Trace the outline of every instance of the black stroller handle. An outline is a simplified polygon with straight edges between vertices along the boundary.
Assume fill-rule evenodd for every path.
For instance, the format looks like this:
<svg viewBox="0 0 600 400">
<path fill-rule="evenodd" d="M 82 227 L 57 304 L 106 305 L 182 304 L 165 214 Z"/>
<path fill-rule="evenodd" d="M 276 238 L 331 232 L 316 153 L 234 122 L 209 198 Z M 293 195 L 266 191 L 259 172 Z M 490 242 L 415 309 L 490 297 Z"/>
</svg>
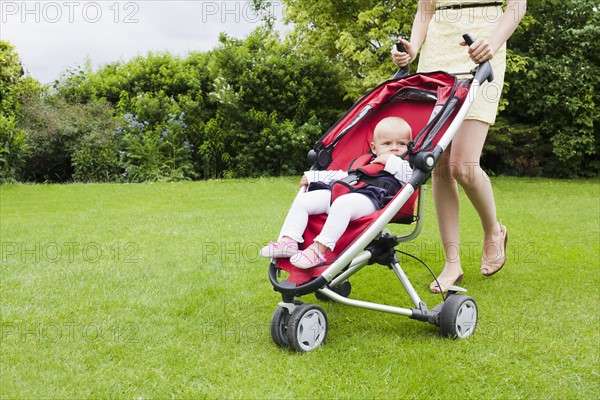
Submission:
<svg viewBox="0 0 600 400">
<path fill-rule="evenodd" d="M 463 33 L 463 38 L 469 47 L 471 45 L 475 42 L 475 39 L 468 33 L 464 34 Z"/>
<path fill-rule="evenodd" d="M 409 64 L 408 64 L 398 70 L 393 76 L 392 79 L 397 79 L 402 78 L 408 75 L 409 75 Z M 399 36 L 397 41 L 395 45 L 396 45 L 396 49 L 400 52 L 406 52 L 406 50 L 402 44 L 400 40 L 403 36 Z"/>
<path fill-rule="evenodd" d="M 494 81 L 494 76 L 492 68 L 489 60 L 480 64 L 474 69 L 472 73 L 477 81 L 482 84 L 486 80 L 490 82 Z M 463 38 L 468 46 L 470 46 L 476 41 L 469 33 L 463 34 Z"/>
</svg>

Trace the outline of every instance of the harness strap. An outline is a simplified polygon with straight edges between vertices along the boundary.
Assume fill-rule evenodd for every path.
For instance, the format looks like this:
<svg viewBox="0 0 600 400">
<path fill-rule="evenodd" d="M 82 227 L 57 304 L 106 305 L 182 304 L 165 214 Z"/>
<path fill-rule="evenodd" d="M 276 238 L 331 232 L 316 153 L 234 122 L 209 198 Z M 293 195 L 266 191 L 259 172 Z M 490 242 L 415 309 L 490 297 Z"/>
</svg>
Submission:
<svg viewBox="0 0 600 400">
<path fill-rule="evenodd" d="M 357 183 L 358 183 L 359 178 L 357 173 L 354 172 L 350 173 L 344 178 L 340 180 L 349 185 L 354 185 Z"/>
<path fill-rule="evenodd" d="M 364 177 L 366 178 L 361 178 L 360 181 L 372 186 L 374 186 L 382 188 L 388 191 L 391 195 L 395 195 L 401 188 L 401 184 L 397 184 L 390 182 L 385 181 L 381 181 L 376 178 L 370 177 Z"/>
<path fill-rule="evenodd" d="M 341 181 L 345 183 L 347 187 L 352 187 L 357 188 L 369 185 L 385 189 L 385 190 L 389 191 L 391 195 L 395 195 L 402 187 L 401 182 L 395 183 L 390 182 L 392 181 L 383 181 L 379 179 L 375 176 L 371 176 L 357 172 L 353 172 L 343 179 Z M 355 185 L 360 184 L 357 186 Z"/>
<path fill-rule="evenodd" d="M 331 201 L 332 202 L 340 196 L 345 194 L 354 192 L 359 189 L 369 186 L 381 188 L 387 191 L 390 195 L 394 196 L 402 188 L 402 184 L 395 179 L 392 175 L 384 171 L 384 166 L 379 164 L 375 165 L 369 164 L 375 155 L 368 153 L 353 160 L 349 168 L 348 176 L 340 180 L 334 182 L 331 187 L 332 193 Z M 356 165 L 356 168 L 352 168 Z"/>
</svg>

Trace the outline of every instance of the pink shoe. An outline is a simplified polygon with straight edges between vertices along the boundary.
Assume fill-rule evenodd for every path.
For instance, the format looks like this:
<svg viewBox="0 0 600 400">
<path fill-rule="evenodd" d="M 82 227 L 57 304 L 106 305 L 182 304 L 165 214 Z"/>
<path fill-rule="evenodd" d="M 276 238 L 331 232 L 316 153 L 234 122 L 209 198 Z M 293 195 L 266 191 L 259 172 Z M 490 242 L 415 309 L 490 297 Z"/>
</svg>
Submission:
<svg viewBox="0 0 600 400">
<path fill-rule="evenodd" d="M 284 241 L 278 242 L 271 242 L 260 250 L 259 255 L 265 258 L 290 258 L 298 253 L 298 243 L 294 241 Z"/>
<path fill-rule="evenodd" d="M 306 269 L 314 267 L 322 264 L 326 262 L 325 254 L 318 252 L 314 244 L 309 246 L 306 250 L 298 252 L 297 254 L 290 258 L 291 264 L 297 267 L 302 269 Z"/>
</svg>

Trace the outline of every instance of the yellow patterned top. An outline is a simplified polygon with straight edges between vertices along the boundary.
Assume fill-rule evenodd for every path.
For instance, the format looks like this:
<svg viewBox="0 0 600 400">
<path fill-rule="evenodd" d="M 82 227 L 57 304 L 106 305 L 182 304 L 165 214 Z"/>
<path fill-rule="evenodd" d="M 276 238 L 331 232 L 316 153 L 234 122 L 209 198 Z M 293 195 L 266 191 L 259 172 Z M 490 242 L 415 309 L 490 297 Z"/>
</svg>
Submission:
<svg viewBox="0 0 600 400">
<path fill-rule="evenodd" d="M 427 34 L 421 49 L 418 68 L 419 72 L 437 71 L 439 70 L 453 72 L 469 71 L 476 66 L 468 57 L 468 48 L 459 45 L 463 41 L 462 34 L 469 33 L 475 39 L 487 39 L 493 35 L 502 15 L 502 7 L 498 6 L 480 7 L 438 10 L 433 16 L 429 24 Z M 491 62 L 495 78 L 493 82 L 487 82 L 481 87 L 478 95 L 466 118 L 478 120 L 494 124 L 503 84 L 506 65 L 506 49 L 504 44 L 495 55 Z M 473 0 L 465 1 L 435 0 L 436 7 L 444 5 L 490 2 L 494 0 Z"/>
</svg>

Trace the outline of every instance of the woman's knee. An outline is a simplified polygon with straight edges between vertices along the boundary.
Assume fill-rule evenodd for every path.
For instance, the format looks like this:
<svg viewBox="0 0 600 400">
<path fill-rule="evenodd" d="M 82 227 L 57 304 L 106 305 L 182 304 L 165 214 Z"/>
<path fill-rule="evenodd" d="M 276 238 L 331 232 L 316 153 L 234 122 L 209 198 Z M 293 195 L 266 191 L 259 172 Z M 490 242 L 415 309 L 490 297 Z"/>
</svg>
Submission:
<svg viewBox="0 0 600 400">
<path fill-rule="evenodd" d="M 438 165 L 434 171 L 434 179 L 443 179 L 449 181 L 455 181 L 461 185 L 468 185 L 478 180 L 481 176 L 485 175 L 480 166 L 479 162 L 469 161 L 452 160 L 450 162 Z"/>
<path fill-rule="evenodd" d="M 476 185 L 483 180 L 487 180 L 488 179 L 487 175 L 480 166 L 479 162 L 471 161 L 473 162 L 465 162 L 457 163 L 453 171 L 453 175 L 455 180 L 463 187 L 471 185 Z"/>
</svg>

